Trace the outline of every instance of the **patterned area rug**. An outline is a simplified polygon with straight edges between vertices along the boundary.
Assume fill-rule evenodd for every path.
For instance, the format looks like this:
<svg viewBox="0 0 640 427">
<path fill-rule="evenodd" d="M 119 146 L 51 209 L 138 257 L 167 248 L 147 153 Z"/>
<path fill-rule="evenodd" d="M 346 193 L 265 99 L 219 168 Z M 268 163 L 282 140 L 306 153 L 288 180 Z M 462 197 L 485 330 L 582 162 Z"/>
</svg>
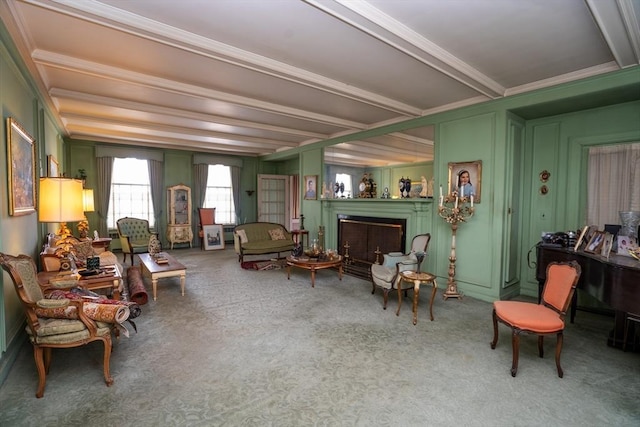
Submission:
<svg viewBox="0 0 640 427">
<path fill-rule="evenodd" d="M 272 259 L 273 260 L 268 260 L 246 261 L 241 263 L 241 268 L 248 270 L 257 270 L 261 271 L 272 270 L 277 270 L 287 267 L 286 259 L 280 259 L 276 260 Z"/>
</svg>

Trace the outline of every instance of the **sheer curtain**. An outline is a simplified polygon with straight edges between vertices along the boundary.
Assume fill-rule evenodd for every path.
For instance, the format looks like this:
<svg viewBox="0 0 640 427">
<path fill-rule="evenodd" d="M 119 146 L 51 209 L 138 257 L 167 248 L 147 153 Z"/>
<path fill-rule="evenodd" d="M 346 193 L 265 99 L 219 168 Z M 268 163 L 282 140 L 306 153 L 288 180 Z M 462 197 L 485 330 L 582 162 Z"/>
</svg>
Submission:
<svg viewBox="0 0 640 427">
<path fill-rule="evenodd" d="M 605 224 L 620 224 L 619 211 L 640 211 L 640 143 L 609 145 L 589 148 L 588 185 L 588 202 L 587 219 L 588 223 L 601 227 Z"/>
</svg>

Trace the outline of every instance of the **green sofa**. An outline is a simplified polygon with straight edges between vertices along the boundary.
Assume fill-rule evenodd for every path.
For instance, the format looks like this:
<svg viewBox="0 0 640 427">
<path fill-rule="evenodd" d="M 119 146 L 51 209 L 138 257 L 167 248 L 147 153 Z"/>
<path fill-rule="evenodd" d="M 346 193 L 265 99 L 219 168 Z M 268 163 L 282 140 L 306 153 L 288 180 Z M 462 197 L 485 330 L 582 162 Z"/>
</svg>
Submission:
<svg viewBox="0 0 640 427">
<path fill-rule="evenodd" d="M 294 242 L 291 234 L 281 224 L 266 222 L 253 222 L 239 225 L 235 227 L 233 233 L 235 250 L 239 258 L 239 262 L 243 262 L 245 255 L 260 255 L 264 254 L 277 253 L 279 258 L 281 252 L 291 251 L 294 247 Z"/>
</svg>

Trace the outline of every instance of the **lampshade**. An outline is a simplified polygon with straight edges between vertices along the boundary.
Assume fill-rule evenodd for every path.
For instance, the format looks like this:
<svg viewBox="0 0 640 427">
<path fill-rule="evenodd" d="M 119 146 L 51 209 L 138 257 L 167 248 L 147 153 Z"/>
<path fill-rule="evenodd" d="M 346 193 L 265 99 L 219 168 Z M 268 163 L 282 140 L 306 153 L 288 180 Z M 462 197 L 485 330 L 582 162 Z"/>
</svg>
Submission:
<svg viewBox="0 0 640 427">
<path fill-rule="evenodd" d="M 80 221 L 84 219 L 83 202 L 83 194 L 82 181 L 70 178 L 66 178 L 46 177 L 48 178 L 40 178 L 39 198 L 38 209 L 38 218 L 40 222 L 69 222 Z"/>
<path fill-rule="evenodd" d="M 82 191 L 83 203 L 83 211 L 86 212 L 92 212 L 95 210 L 94 205 L 94 197 L 93 190 L 91 189 L 83 189 Z"/>
</svg>

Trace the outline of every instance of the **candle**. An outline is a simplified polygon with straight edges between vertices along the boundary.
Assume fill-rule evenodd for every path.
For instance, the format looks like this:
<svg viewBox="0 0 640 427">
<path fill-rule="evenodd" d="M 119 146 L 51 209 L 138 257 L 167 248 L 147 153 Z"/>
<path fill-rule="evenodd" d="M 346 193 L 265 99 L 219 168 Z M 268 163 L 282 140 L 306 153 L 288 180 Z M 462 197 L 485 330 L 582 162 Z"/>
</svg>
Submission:
<svg viewBox="0 0 640 427">
<path fill-rule="evenodd" d="M 470 199 L 470 204 L 471 208 L 473 208 L 473 204 L 474 198 L 473 194 L 471 194 Z"/>
<path fill-rule="evenodd" d="M 440 199 L 444 198 L 443 197 L 442 185 L 440 185 Z"/>
<path fill-rule="evenodd" d="M 455 201 L 454 208 L 457 209 L 458 207 L 458 196 L 456 196 Z"/>
<path fill-rule="evenodd" d="M 460 197 L 463 198 L 464 198 L 464 186 L 463 184 L 460 188 Z"/>
<path fill-rule="evenodd" d="M 443 205 L 443 197 L 444 196 L 440 195 L 439 200 L 439 206 L 442 207 Z"/>
</svg>

